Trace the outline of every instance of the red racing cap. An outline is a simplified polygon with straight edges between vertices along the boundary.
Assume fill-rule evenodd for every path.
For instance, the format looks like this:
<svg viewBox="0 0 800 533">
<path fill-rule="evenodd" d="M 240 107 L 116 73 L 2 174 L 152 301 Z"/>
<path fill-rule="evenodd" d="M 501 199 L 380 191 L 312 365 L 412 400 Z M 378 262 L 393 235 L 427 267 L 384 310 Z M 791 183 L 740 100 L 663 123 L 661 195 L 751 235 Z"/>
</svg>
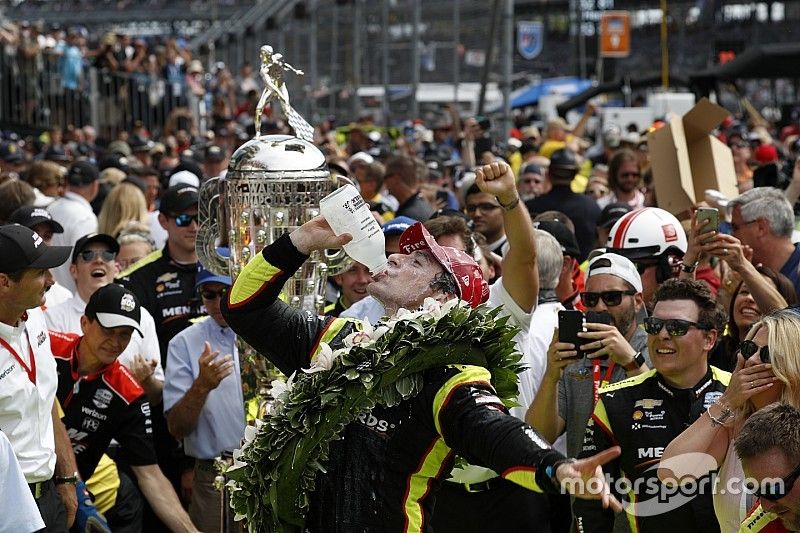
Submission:
<svg viewBox="0 0 800 533">
<path fill-rule="evenodd" d="M 454 276 L 458 286 L 460 299 L 466 301 L 473 309 L 487 300 L 489 296 L 489 288 L 479 266 L 473 258 L 466 253 L 451 247 L 444 247 L 438 244 L 422 223 L 417 222 L 404 231 L 400 238 L 399 246 L 403 254 L 408 254 L 422 250 L 430 251 L 443 268 Z"/>
</svg>

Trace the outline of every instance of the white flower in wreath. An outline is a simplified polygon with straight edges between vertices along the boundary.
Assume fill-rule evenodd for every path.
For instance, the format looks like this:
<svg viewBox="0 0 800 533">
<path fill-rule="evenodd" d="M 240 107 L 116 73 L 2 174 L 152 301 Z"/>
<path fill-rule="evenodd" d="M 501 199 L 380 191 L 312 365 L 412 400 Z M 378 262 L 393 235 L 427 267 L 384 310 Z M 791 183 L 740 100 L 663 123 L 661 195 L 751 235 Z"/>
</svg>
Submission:
<svg viewBox="0 0 800 533">
<path fill-rule="evenodd" d="M 270 394 L 277 404 L 285 404 L 285 403 L 292 388 L 295 375 L 294 372 L 287 381 L 285 381 L 278 379 L 272 381 L 270 387 Z M 264 422 L 257 419 L 256 422 L 256 427 L 259 428 Z"/>
<path fill-rule="evenodd" d="M 353 332 L 346 336 L 343 342 L 345 348 L 352 348 L 353 346 L 370 344 L 374 340 L 373 337 L 375 330 L 367 318 L 361 324 L 361 329 Z"/>
<path fill-rule="evenodd" d="M 312 364 L 309 368 L 303 370 L 304 373 L 309 374 L 330 370 L 334 361 L 339 356 L 339 350 L 335 354 L 327 343 L 321 342 L 316 356 Z"/>
</svg>

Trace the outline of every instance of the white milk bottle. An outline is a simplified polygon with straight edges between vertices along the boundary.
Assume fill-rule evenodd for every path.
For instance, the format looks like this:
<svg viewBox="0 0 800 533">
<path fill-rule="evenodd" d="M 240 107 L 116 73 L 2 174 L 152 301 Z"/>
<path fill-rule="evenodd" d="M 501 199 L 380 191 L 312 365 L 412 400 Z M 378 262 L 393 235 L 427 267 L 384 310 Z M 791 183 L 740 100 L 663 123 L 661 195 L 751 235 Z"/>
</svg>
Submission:
<svg viewBox="0 0 800 533">
<path fill-rule="evenodd" d="M 385 253 L 385 238 L 380 226 L 371 213 L 368 205 L 353 185 L 348 184 L 335 190 L 320 201 L 320 211 L 337 236 L 346 233 L 351 234 L 353 238 L 349 243 L 344 245 L 345 252 L 353 259 L 367 266 L 372 274 L 377 274 L 387 268 L 387 259 Z"/>
</svg>

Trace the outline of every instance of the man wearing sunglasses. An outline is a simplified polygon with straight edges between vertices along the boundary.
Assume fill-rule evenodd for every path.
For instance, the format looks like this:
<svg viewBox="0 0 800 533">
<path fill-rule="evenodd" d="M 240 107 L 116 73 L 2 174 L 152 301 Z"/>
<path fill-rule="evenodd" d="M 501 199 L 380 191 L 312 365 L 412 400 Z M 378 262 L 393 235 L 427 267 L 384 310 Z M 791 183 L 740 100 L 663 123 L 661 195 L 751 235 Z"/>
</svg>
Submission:
<svg viewBox="0 0 800 533">
<path fill-rule="evenodd" d="M 112 283 L 118 272 L 115 261 L 119 248 L 117 241 L 109 235 L 96 233 L 83 236 L 74 246 L 69 270 L 76 287 L 74 295 L 64 303 L 45 309 L 45 317 L 49 330 L 58 332 L 81 334 L 80 320 L 85 311 L 86 304 L 94 292 L 100 288 Z M 139 383 L 144 389 L 153 405 L 160 404 L 164 378 L 155 326 L 153 318 L 145 308 L 141 311 L 141 324 L 142 336 L 133 336 L 130 342 L 119 357 L 120 362 L 130 369 Z"/>
<path fill-rule="evenodd" d="M 713 485 L 710 479 L 700 479 L 694 492 L 676 492 L 673 487 L 666 487 L 658 480 L 656 467 L 665 447 L 722 395 L 731 375 L 709 366 L 707 357 L 724 325 L 725 312 L 712 296 L 706 284 L 694 280 L 672 279 L 663 283 L 655 293 L 653 314 L 644 321 L 649 354 L 655 369 L 599 390 L 599 398 L 587 427 L 581 456 L 588 456 L 615 445 L 622 448 L 621 457 L 603 467 L 619 497 L 623 487 L 629 491 L 626 517 L 633 533 L 671 531 L 718 532 L 719 526 L 714 513 L 712 498 Z M 588 502 L 576 501 L 573 506 L 574 516 L 585 532 L 611 531 L 614 514 Z M 598 348 L 591 342 L 585 349 L 589 350 Z"/>
<path fill-rule="evenodd" d="M 577 360 L 575 349 L 553 340 L 547 350 L 547 366 L 541 386 L 527 412 L 526 421 L 552 442 L 566 432 L 567 453 L 574 457 L 581 451 L 587 420 L 591 417 L 597 390 L 604 386 L 648 371 L 647 335 L 636 323 L 636 314 L 642 309 L 641 280 L 635 266 L 627 259 L 615 254 L 603 254 L 591 260 L 587 272 L 586 289 L 581 296 L 588 312 L 594 312 L 598 320 L 604 316 L 606 323 L 586 323 L 585 346 L 586 357 Z"/>
<path fill-rule="evenodd" d="M 216 475 L 215 458 L 230 453 L 239 446 L 245 427 L 242 387 L 235 335 L 221 314 L 220 305 L 231 285 L 231 277 L 213 274 L 198 263 L 197 288 L 209 317 L 185 329 L 169 342 L 167 361 L 167 379 L 164 392 L 164 407 L 170 432 L 177 439 L 182 441 L 187 455 L 195 460 L 191 478 L 191 501 L 189 512 L 194 524 L 202 531 L 218 531 L 222 513 L 220 494 L 213 486 Z M 231 531 L 238 530 L 231 520 Z"/>
<path fill-rule="evenodd" d="M 735 450 L 741 461 L 746 478 L 753 481 L 751 489 L 761 502 L 743 523 L 740 530 L 754 533 L 762 531 L 777 531 L 776 526 L 781 525 L 788 531 L 800 531 L 800 484 L 796 483 L 800 475 L 800 411 L 787 404 L 777 403 L 759 410 L 748 418 L 735 440 Z"/>
<path fill-rule="evenodd" d="M 196 297 L 195 285 L 198 259 L 194 248 L 197 234 L 198 188 L 187 184 L 178 184 L 166 190 L 161 199 L 158 221 L 168 234 L 164 249 L 154 251 L 127 270 L 121 273 L 117 281 L 134 293 L 141 305 L 151 313 L 155 321 L 162 364 L 166 367 L 168 342 L 191 324 L 191 320 L 201 316 L 201 306 Z M 152 416 L 155 441 L 160 466 L 175 487 L 180 485 L 181 465 L 182 451 L 169 433 L 163 413 L 157 409 Z"/>
</svg>

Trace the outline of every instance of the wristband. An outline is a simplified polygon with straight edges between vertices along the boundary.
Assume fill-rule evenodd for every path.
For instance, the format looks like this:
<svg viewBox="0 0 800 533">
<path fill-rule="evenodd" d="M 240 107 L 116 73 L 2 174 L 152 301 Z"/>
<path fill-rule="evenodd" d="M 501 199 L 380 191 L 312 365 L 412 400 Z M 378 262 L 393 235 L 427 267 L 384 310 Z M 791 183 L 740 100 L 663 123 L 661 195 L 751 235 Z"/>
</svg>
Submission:
<svg viewBox="0 0 800 533">
<path fill-rule="evenodd" d="M 71 476 L 54 476 L 54 484 L 57 485 L 66 484 L 77 485 L 78 481 L 80 480 L 78 472 L 74 472 Z"/>
<path fill-rule="evenodd" d="M 573 458 L 566 458 L 558 461 L 554 464 L 545 468 L 545 474 L 551 481 L 556 488 L 560 488 L 560 483 L 557 477 L 557 469 L 563 464 L 571 464 L 577 462 L 577 460 Z"/>
<path fill-rule="evenodd" d="M 517 195 L 513 201 L 508 204 L 503 204 L 498 197 L 495 197 L 498 203 L 505 211 L 509 211 L 515 208 L 520 202 L 520 197 Z"/>
<path fill-rule="evenodd" d="M 706 412 L 711 421 L 713 426 L 726 426 L 728 421 L 731 419 L 734 414 L 731 409 L 716 402 L 707 408 Z M 712 414 L 710 410 L 712 405 L 720 405 L 722 411 L 719 416 L 715 418 Z"/>
</svg>

